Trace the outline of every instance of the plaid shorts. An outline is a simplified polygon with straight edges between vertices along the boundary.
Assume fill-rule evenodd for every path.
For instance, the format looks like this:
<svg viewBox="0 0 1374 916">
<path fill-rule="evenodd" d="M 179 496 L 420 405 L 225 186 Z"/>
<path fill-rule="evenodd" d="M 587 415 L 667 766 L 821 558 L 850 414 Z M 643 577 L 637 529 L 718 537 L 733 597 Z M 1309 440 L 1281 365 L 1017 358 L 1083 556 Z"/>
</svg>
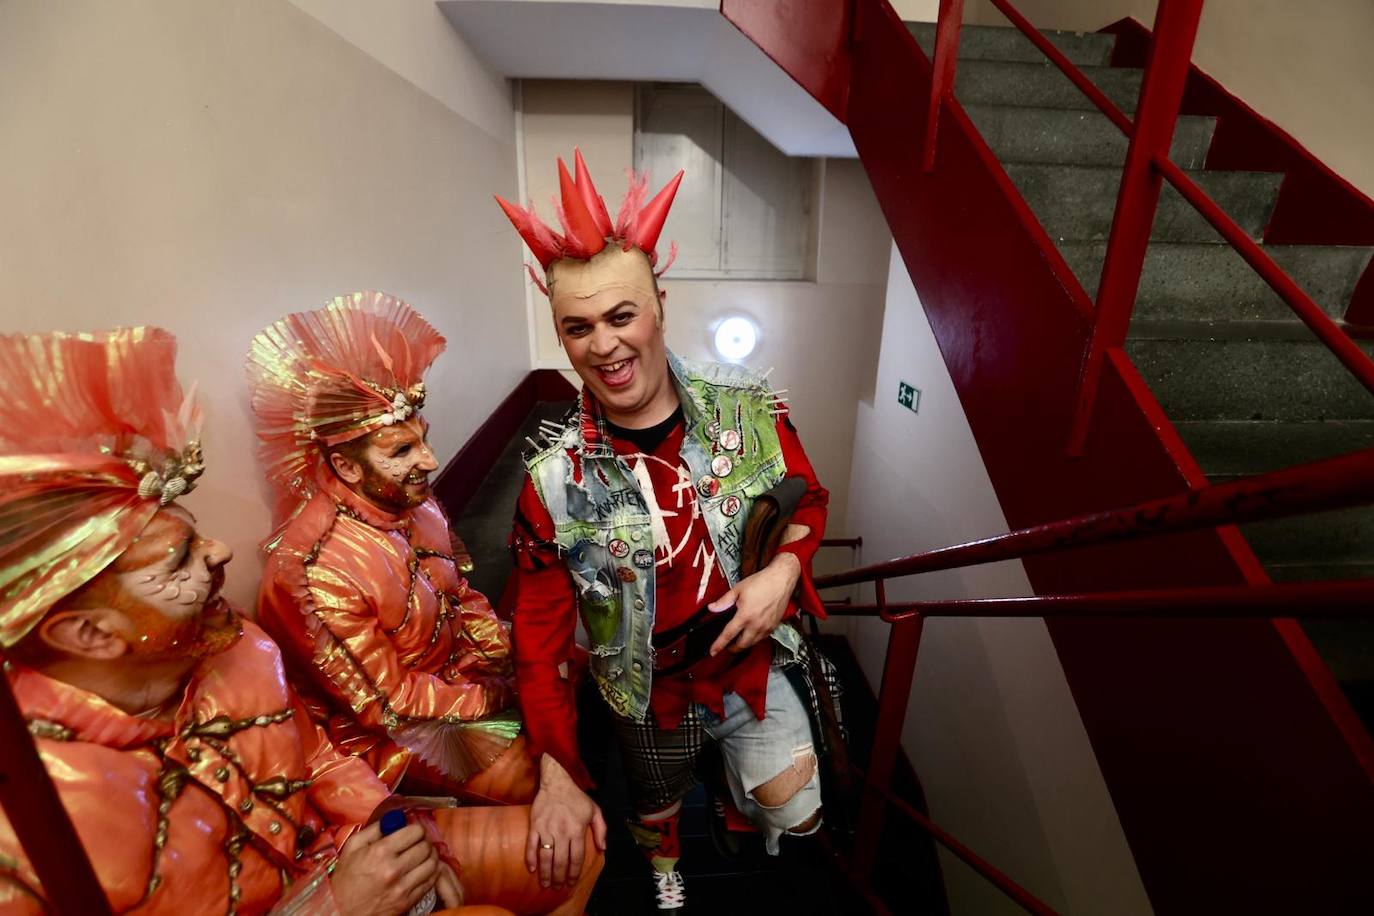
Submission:
<svg viewBox="0 0 1374 916">
<path fill-rule="evenodd" d="M 611 714 L 620 747 L 632 803 L 637 810 L 645 812 L 660 810 L 674 804 L 699 782 L 698 765 L 702 752 L 713 739 L 709 733 L 699 704 L 691 704 L 676 729 L 660 729 L 650 709 L 643 723 Z M 825 753 L 824 734 L 815 725 L 819 718 L 819 698 L 808 674 L 808 667 L 802 658 L 779 667 L 797 694 L 811 724 L 809 736 L 819 753 Z M 841 688 L 833 666 L 820 654 L 820 665 L 838 707 Z"/>
</svg>

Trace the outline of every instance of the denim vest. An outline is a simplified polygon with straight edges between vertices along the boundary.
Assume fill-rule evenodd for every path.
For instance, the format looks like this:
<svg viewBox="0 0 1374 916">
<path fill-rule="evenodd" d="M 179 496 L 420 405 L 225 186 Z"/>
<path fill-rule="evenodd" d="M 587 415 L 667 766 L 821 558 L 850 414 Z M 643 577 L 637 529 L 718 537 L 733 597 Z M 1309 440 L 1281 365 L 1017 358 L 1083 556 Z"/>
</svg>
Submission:
<svg viewBox="0 0 1374 916">
<path fill-rule="evenodd" d="M 604 699 L 616 714 L 642 722 L 648 708 L 654 657 L 650 642 L 655 620 L 655 560 L 666 545 L 654 544 L 651 510 L 630 465 L 613 452 L 598 406 L 584 389 L 577 408 L 543 446 L 524 458 L 534 486 L 554 523 L 556 543 L 576 586 L 580 613 L 590 640 L 590 670 Z M 685 431 L 680 457 L 692 478 L 715 558 L 731 587 L 739 580 L 743 528 L 754 499 L 776 485 L 787 473 L 776 428 L 774 396 L 762 377 L 741 366 L 687 363 L 668 353 L 670 374 L 683 408 Z M 772 635 L 783 659 L 796 655 L 799 640 L 793 627 L 778 627 Z"/>
</svg>

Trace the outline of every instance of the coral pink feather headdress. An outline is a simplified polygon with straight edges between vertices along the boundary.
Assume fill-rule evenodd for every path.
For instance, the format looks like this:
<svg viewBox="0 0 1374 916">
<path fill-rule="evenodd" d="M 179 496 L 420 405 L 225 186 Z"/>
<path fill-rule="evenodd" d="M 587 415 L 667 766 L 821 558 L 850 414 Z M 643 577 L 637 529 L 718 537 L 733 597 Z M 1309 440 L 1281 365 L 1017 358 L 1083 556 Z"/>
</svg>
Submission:
<svg viewBox="0 0 1374 916">
<path fill-rule="evenodd" d="M 324 450 L 409 418 L 425 404 L 423 376 L 446 345 L 444 337 L 406 303 L 385 293 L 367 291 L 336 297 L 318 310 L 288 314 L 254 337 L 246 362 L 261 457 L 274 492 L 274 526 L 282 526 L 318 489 L 317 475 L 324 469 Z"/>
<path fill-rule="evenodd" d="M 204 468 L 199 441 L 200 414 L 194 403 L 194 390 L 185 397 L 175 375 L 176 338 L 162 329 L 139 327 L 94 334 L 0 335 L 0 646 L 14 646 L 61 599 L 89 581 L 127 549 L 162 507 L 193 488 Z"/>
<path fill-rule="evenodd" d="M 630 186 L 613 225 L 603 198 L 597 193 L 580 150 L 574 150 L 576 176 L 570 175 L 562 159 L 558 159 L 560 198 L 554 205 L 564 232 L 559 235 L 539 218 L 533 206 L 521 207 L 497 196 L 496 201 L 514 225 L 545 272 L 558 259 L 588 260 L 614 242 L 626 250 L 637 248 L 645 253 L 658 276 L 668 269 L 676 255 L 676 245 L 671 246 L 668 260 L 658 269 L 656 246 L 684 173 L 680 171 L 646 204 L 641 205 L 647 190 L 647 176 L 630 175 Z M 546 283 L 529 268 L 531 276 L 544 294 L 548 294 Z"/>
</svg>

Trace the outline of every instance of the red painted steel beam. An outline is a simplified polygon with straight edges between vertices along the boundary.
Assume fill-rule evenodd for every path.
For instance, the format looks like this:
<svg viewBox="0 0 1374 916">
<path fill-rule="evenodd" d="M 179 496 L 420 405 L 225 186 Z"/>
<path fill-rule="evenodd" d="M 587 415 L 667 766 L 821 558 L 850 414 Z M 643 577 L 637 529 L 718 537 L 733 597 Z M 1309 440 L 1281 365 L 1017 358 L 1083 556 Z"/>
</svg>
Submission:
<svg viewBox="0 0 1374 916">
<path fill-rule="evenodd" d="M 937 144 L 939 116 L 945 99 L 953 96 L 956 79 L 957 55 L 961 24 L 963 20 L 963 0 L 940 0 L 936 36 L 935 53 L 922 156 L 922 172 L 929 172 L 933 169 Z"/>
<path fill-rule="evenodd" d="M 884 804 L 880 793 L 890 785 L 901 748 L 901 738 L 911 693 L 915 667 L 923 630 L 921 618 L 916 617 L 896 623 L 890 630 L 878 701 L 877 723 L 865 779 L 866 792 L 861 801 L 856 829 L 853 865 L 860 880 L 868 881 L 875 865 L 882 832 Z"/>
<path fill-rule="evenodd" d="M 1324 310 L 1303 291 L 1267 254 L 1260 245 L 1251 238 L 1181 169 L 1165 156 L 1156 155 L 1153 165 L 1208 221 L 1241 255 L 1370 393 L 1374 393 L 1374 360 L 1357 345 Z"/>
<path fill-rule="evenodd" d="M 1355 453 L 1146 502 L 1133 506 L 1070 518 L 816 578 L 816 588 L 826 588 L 973 565 L 1228 524 L 1260 520 L 1374 502 L 1374 448 Z"/>
<path fill-rule="evenodd" d="M 877 616 L 892 624 L 914 616 L 979 618 L 988 617 L 1168 618 L 1189 617 L 1227 618 L 1272 617 L 1293 618 L 1374 618 L 1374 579 L 1240 586 L 1203 587 L 1002 598 L 960 599 L 890 603 L 884 608 L 877 604 L 835 605 L 835 612 L 841 616 Z"/>
<path fill-rule="evenodd" d="M 987 861 L 890 790 L 885 788 L 875 790 L 881 797 L 931 835 L 934 839 L 967 864 L 1025 910 L 1037 916 L 1058 916 L 1058 912 L 1042 901 Z M 852 767 L 859 776 L 865 775 L 856 767 Z"/>
<path fill-rule="evenodd" d="M 8 680 L 0 669 L 0 805 L 43 886 L 47 900 L 57 913 L 85 916 L 108 916 L 111 911 L 106 897 L 56 790 L 43 764 Z"/>
<path fill-rule="evenodd" d="M 1099 284 L 1091 332 L 1082 363 L 1076 407 L 1070 427 L 1066 452 L 1074 457 L 1083 453 L 1107 351 L 1123 346 L 1128 331 L 1162 185 L 1162 175 L 1153 167 L 1156 160 L 1168 158 L 1189 71 L 1191 56 L 1201 14 L 1203 0 L 1159 0 L 1152 43 L 1123 172 Z"/>
<path fill-rule="evenodd" d="M 821 539 L 819 547 L 834 547 L 857 548 L 862 547 L 863 541 L 863 537 L 857 537 L 853 538 L 837 538 Z"/>
<path fill-rule="evenodd" d="M 1068 77 L 1081 92 L 1127 136 L 1131 136 L 1133 131 L 1132 121 L 1056 46 L 1007 0 L 991 0 L 992 4 Z"/>
</svg>

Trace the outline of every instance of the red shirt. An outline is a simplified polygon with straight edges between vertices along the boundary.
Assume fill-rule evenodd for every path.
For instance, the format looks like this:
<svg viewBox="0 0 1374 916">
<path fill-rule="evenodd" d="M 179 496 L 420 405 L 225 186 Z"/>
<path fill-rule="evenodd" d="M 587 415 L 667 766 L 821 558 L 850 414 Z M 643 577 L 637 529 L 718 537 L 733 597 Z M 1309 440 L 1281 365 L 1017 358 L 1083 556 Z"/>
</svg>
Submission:
<svg viewBox="0 0 1374 916">
<path fill-rule="evenodd" d="M 519 690 L 531 753 L 536 757 L 547 751 L 581 784 L 591 784 L 577 750 L 575 711 L 571 686 L 558 667 L 571 657 L 577 610 L 575 586 L 556 549 L 553 522 L 527 475 L 518 503 L 515 522 L 516 600 L 512 616 Z M 646 476 L 654 494 L 655 633 L 674 628 L 729 590 L 728 583 L 713 552 L 706 524 L 698 509 L 692 477 L 679 456 L 685 429 L 680 421 L 648 452 L 611 431 L 610 441 L 617 454 L 623 456 L 647 497 Z M 676 728 L 691 702 L 723 715 L 723 695 L 735 691 L 763 719 L 772 640 L 764 639 L 750 648 L 743 659 L 731 651 L 700 661 L 688 671 L 653 678 L 650 706 L 660 728 Z M 794 554 L 802 564 L 804 583 L 803 594 L 808 610 L 819 613 L 819 602 L 809 584 L 810 563 L 824 533 L 828 492 L 820 485 L 792 424 L 783 414 L 776 423 L 788 476 L 803 476 L 809 486 L 791 521 L 810 528 L 808 535 L 779 549 Z M 796 614 L 796 603 L 791 601 L 785 615 Z"/>
</svg>

